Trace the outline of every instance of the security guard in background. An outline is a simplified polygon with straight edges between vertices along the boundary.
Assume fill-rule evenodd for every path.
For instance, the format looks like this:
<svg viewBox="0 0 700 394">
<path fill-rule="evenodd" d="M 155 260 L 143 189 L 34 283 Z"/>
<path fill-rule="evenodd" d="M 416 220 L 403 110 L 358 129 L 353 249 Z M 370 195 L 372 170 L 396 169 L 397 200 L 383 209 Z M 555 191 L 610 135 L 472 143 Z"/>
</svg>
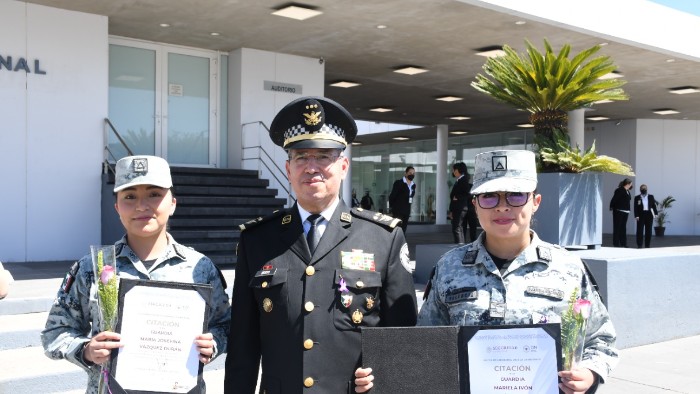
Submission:
<svg viewBox="0 0 700 394">
<path fill-rule="evenodd" d="M 270 127 L 270 138 L 288 152 L 286 171 L 298 201 L 292 207 L 242 225 L 232 303 L 232 319 L 225 375 L 225 393 L 254 393 L 262 356 L 261 393 L 349 393 L 354 391 L 354 371 L 360 364 L 361 341 L 360 328 L 375 326 L 414 326 L 417 318 L 414 284 L 409 268 L 408 248 L 403 234 L 398 228 L 399 220 L 381 214 L 348 207 L 338 198 L 341 182 L 346 176 L 350 162 L 341 154 L 357 133 L 356 124 L 348 112 L 336 102 L 320 97 L 304 97 L 291 102 L 277 114 Z"/>
</svg>

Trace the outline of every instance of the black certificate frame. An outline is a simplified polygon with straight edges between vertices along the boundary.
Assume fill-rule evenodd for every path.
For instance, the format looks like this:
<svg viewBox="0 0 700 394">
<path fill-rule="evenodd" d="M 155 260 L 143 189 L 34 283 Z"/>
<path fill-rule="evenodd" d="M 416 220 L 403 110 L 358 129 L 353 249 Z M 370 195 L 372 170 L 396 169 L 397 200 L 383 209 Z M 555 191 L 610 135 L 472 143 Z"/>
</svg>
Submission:
<svg viewBox="0 0 700 394">
<path fill-rule="evenodd" d="M 207 332 L 211 301 L 212 290 L 212 286 L 208 284 L 200 284 L 162 281 L 120 278 L 118 301 L 118 317 L 115 332 L 122 333 L 122 323 L 124 311 L 124 300 L 127 293 L 137 287 L 149 287 L 153 288 L 186 291 L 196 291 L 202 298 L 205 302 L 204 314 L 202 317 L 202 333 Z M 119 356 L 119 349 L 113 349 L 110 357 L 111 363 L 109 374 L 109 384 L 112 394 L 159 394 L 172 393 L 165 391 L 127 390 L 122 388 L 114 377 L 118 368 Z M 204 389 L 203 371 L 204 365 L 200 360 L 198 367 L 197 385 L 190 390 L 187 394 L 203 393 Z M 147 379 L 148 375 L 143 377 Z"/>
<path fill-rule="evenodd" d="M 529 328 L 540 328 L 554 340 L 556 349 L 555 354 L 556 359 L 557 371 L 561 371 L 563 367 L 561 340 L 561 327 L 559 323 L 546 323 L 544 324 L 501 325 L 483 326 L 466 326 L 460 327 L 459 336 L 460 358 L 459 366 L 460 370 L 460 389 L 461 393 L 471 393 L 469 366 L 470 359 L 468 348 L 469 341 L 480 331 L 485 330 L 515 330 Z M 552 377 L 559 382 L 558 375 Z M 558 393 L 563 393 L 560 388 Z"/>
</svg>

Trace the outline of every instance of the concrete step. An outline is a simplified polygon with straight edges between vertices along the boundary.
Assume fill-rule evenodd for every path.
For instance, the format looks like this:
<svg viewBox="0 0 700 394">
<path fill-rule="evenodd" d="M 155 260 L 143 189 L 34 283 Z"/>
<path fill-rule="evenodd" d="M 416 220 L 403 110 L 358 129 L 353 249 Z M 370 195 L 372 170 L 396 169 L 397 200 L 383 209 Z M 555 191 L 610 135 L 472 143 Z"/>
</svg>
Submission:
<svg viewBox="0 0 700 394">
<path fill-rule="evenodd" d="M 10 294 L 0 304 L 0 316 L 41 312 L 45 312 L 49 310 L 54 300 L 58 290 L 62 282 L 62 278 L 53 278 L 49 279 L 40 279 L 17 281 L 12 284 Z"/>
<path fill-rule="evenodd" d="M 40 313 L 32 313 L 0 316 L 0 351 L 30 347 L 35 346 L 41 346 L 40 334 L 45 325 L 48 314 L 48 312 L 42 312 Z"/>
</svg>

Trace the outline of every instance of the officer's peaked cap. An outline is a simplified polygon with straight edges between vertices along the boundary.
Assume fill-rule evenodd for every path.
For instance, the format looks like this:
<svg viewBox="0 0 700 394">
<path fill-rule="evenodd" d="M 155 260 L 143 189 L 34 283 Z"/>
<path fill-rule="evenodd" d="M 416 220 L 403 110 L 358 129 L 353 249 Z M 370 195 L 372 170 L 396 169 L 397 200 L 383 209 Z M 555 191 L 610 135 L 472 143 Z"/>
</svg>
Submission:
<svg viewBox="0 0 700 394">
<path fill-rule="evenodd" d="M 332 148 L 343 149 L 354 140 L 357 133 L 357 126 L 354 120 L 347 110 L 333 100 L 321 97 L 303 97 L 290 102 L 276 115 L 271 124 L 270 131 L 270 137 L 274 143 L 286 149 L 323 148 Z"/>
</svg>

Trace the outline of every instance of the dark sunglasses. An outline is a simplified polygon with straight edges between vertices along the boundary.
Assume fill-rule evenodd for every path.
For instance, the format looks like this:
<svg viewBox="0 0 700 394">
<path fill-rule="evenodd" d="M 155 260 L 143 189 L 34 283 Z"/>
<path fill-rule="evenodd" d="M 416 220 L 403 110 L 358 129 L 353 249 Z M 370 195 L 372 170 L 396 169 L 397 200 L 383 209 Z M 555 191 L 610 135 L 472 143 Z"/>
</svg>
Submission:
<svg viewBox="0 0 700 394">
<path fill-rule="evenodd" d="M 508 205 L 512 207 L 519 207 L 524 205 L 528 202 L 531 193 L 513 192 L 498 193 L 492 192 L 494 193 L 484 193 L 475 196 L 479 206 L 483 209 L 491 209 L 496 207 L 499 205 L 502 193 L 505 197 L 505 200 Z"/>
</svg>

